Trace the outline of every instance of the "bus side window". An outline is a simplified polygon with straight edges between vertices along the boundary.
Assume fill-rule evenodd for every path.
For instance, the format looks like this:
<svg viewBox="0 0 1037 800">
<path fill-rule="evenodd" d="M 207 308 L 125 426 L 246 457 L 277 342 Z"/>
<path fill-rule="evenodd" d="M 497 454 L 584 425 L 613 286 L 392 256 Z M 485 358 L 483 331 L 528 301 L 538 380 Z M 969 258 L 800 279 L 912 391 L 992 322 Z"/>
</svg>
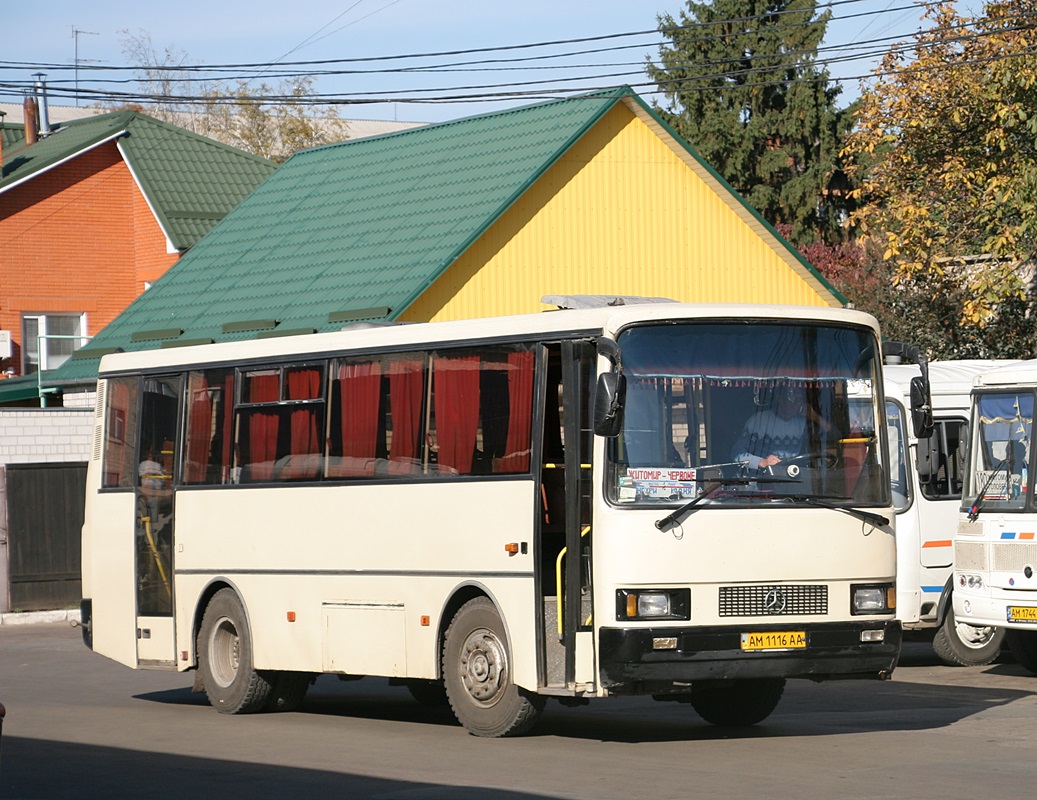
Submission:
<svg viewBox="0 0 1037 800">
<path fill-rule="evenodd" d="M 313 480 L 320 477 L 324 426 L 323 365 L 276 367 L 246 371 L 241 374 L 237 443 L 240 459 L 240 480 L 244 483 L 273 481 Z"/>
<path fill-rule="evenodd" d="M 186 414 L 182 482 L 187 485 L 219 485 L 232 483 L 232 442 L 234 399 L 234 369 L 219 369 L 215 370 L 189 372 L 187 383 Z"/>
<path fill-rule="evenodd" d="M 921 481 L 920 489 L 924 497 L 931 500 L 948 499 L 957 499 L 961 497 L 963 477 L 963 451 L 962 444 L 967 434 L 967 423 L 963 420 L 946 419 L 936 420 L 934 430 L 928 440 L 928 447 L 932 460 L 931 475 L 927 481 Z"/>
<path fill-rule="evenodd" d="M 132 488 L 136 485 L 137 475 L 136 455 L 138 430 L 137 406 L 139 378 L 109 379 L 106 384 L 107 399 L 102 486 L 106 488 Z"/>
<path fill-rule="evenodd" d="M 439 475 L 462 475 L 500 473 L 528 473 L 531 461 L 532 397 L 534 356 L 532 351 L 521 348 L 492 347 L 480 350 L 448 351 L 434 354 L 432 361 L 432 407 L 430 411 L 429 445 L 435 456 L 434 472 Z"/>
</svg>

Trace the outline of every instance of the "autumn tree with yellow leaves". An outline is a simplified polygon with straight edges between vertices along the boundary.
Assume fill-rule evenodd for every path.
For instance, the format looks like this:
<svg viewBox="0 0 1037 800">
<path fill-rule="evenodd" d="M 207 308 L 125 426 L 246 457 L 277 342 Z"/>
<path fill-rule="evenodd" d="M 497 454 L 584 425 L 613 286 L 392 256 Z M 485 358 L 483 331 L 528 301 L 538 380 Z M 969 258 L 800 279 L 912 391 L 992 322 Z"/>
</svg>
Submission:
<svg viewBox="0 0 1037 800">
<path fill-rule="evenodd" d="M 860 235 L 878 240 L 895 282 L 930 289 L 934 300 L 950 286 L 958 288 L 959 326 L 979 328 L 1005 325 L 1007 312 L 1017 316 L 1016 323 L 1033 328 L 1027 284 L 1037 249 L 1037 12 L 1031 0 L 988 0 L 980 17 L 960 16 L 950 1 L 929 7 L 930 28 L 917 34 L 910 49 L 895 48 L 884 58 L 873 86 L 861 95 L 857 125 L 846 141 L 843 154 L 854 170 L 859 206 L 850 219 Z M 1017 345 L 1030 351 L 995 355 L 1032 355 L 1032 335 Z"/>
</svg>

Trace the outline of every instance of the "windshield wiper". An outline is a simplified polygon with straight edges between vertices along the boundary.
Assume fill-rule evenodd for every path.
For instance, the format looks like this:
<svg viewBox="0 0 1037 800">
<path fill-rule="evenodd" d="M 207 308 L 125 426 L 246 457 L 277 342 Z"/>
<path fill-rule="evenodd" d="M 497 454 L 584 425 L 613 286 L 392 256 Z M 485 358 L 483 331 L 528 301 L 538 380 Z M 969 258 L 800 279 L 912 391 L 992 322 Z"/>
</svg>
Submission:
<svg viewBox="0 0 1037 800">
<path fill-rule="evenodd" d="M 966 518 L 972 523 L 978 518 L 987 493 L 993 481 L 1004 467 L 1005 469 L 1006 493 L 1010 480 L 1010 468 L 1007 457 L 996 466 L 971 505 Z"/>
<path fill-rule="evenodd" d="M 705 482 L 712 484 L 700 494 L 690 501 L 666 516 L 654 522 L 656 528 L 660 530 L 667 530 L 678 522 L 679 518 L 691 511 L 703 501 L 711 497 L 718 489 L 731 485 L 745 485 L 758 482 L 759 478 L 740 477 L 710 479 Z"/>
<path fill-rule="evenodd" d="M 774 497 L 833 510 L 840 511 L 857 517 L 876 526 L 884 526 L 889 524 L 889 519 L 883 515 L 850 506 L 841 506 L 813 496 L 800 494 L 788 495 L 782 494 Z"/>
</svg>

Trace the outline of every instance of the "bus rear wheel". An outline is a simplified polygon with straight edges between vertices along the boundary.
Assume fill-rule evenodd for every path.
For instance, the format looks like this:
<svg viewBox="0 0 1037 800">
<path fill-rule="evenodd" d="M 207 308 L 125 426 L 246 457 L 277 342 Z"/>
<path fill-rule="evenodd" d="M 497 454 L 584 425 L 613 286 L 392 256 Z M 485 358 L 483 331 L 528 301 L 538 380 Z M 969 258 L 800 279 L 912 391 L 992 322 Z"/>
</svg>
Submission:
<svg viewBox="0 0 1037 800">
<path fill-rule="evenodd" d="M 784 678 L 768 679 L 738 680 L 721 682 L 705 681 L 693 683 L 690 698 L 691 705 L 704 720 L 719 727 L 746 727 L 754 725 L 766 719 L 776 708 L 782 696 L 785 685 Z"/>
<path fill-rule="evenodd" d="M 508 646 L 503 624 L 495 607 L 486 596 L 467 601 L 456 613 L 446 633 L 443 651 L 443 672 L 446 694 L 455 717 L 473 735 L 492 738 L 518 735 L 527 731 L 535 724 L 544 706 L 544 698 L 520 688 L 512 682 Z"/>
<path fill-rule="evenodd" d="M 983 666 L 992 662 L 999 655 L 1004 637 L 1004 629 L 991 626 L 977 627 L 957 622 L 952 608 L 948 608 L 944 621 L 934 636 L 933 647 L 938 657 L 946 664 L 953 666 Z"/>
<path fill-rule="evenodd" d="M 205 610 L 198 637 L 199 670 L 210 704 L 221 713 L 232 714 L 252 713 L 263 710 L 271 697 L 272 685 L 266 676 L 252 668 L 252 642 L 243 606 L 236 593 L 230 589 L 222 589 L 213 596 Z"/>
<path fill-rule="evenodd" d="M 1006 629 L 1006 638 L 1012 652 L 1019 664 L 1032 673 L 1037 674 L 1037 631 L 1026 631 L 1014 629 Z"/>
</svg>

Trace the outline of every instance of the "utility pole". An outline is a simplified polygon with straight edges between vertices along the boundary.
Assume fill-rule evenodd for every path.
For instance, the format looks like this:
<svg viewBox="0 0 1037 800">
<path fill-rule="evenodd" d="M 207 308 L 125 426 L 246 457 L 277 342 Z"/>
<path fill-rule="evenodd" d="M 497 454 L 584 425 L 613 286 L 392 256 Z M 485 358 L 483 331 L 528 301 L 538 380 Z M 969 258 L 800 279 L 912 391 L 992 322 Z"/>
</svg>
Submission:
<svg viewBox="0 0 1037 800">
<path fill-rule="evenodd" d="M 100 35 L 96 32 L 92 32 L 78 29 L 73 24 L 72 29 L 72 36 L 74 40 L 74 62 L 75 82 L 76 106 L 79 107 L 79 82 L 78 77 L 80 60 L 78 54 L 78 39 L 80 34 L 96 35 Z M 98 63 L 98 60 L 84 60 L 84 63 Z"/>
</svg>

